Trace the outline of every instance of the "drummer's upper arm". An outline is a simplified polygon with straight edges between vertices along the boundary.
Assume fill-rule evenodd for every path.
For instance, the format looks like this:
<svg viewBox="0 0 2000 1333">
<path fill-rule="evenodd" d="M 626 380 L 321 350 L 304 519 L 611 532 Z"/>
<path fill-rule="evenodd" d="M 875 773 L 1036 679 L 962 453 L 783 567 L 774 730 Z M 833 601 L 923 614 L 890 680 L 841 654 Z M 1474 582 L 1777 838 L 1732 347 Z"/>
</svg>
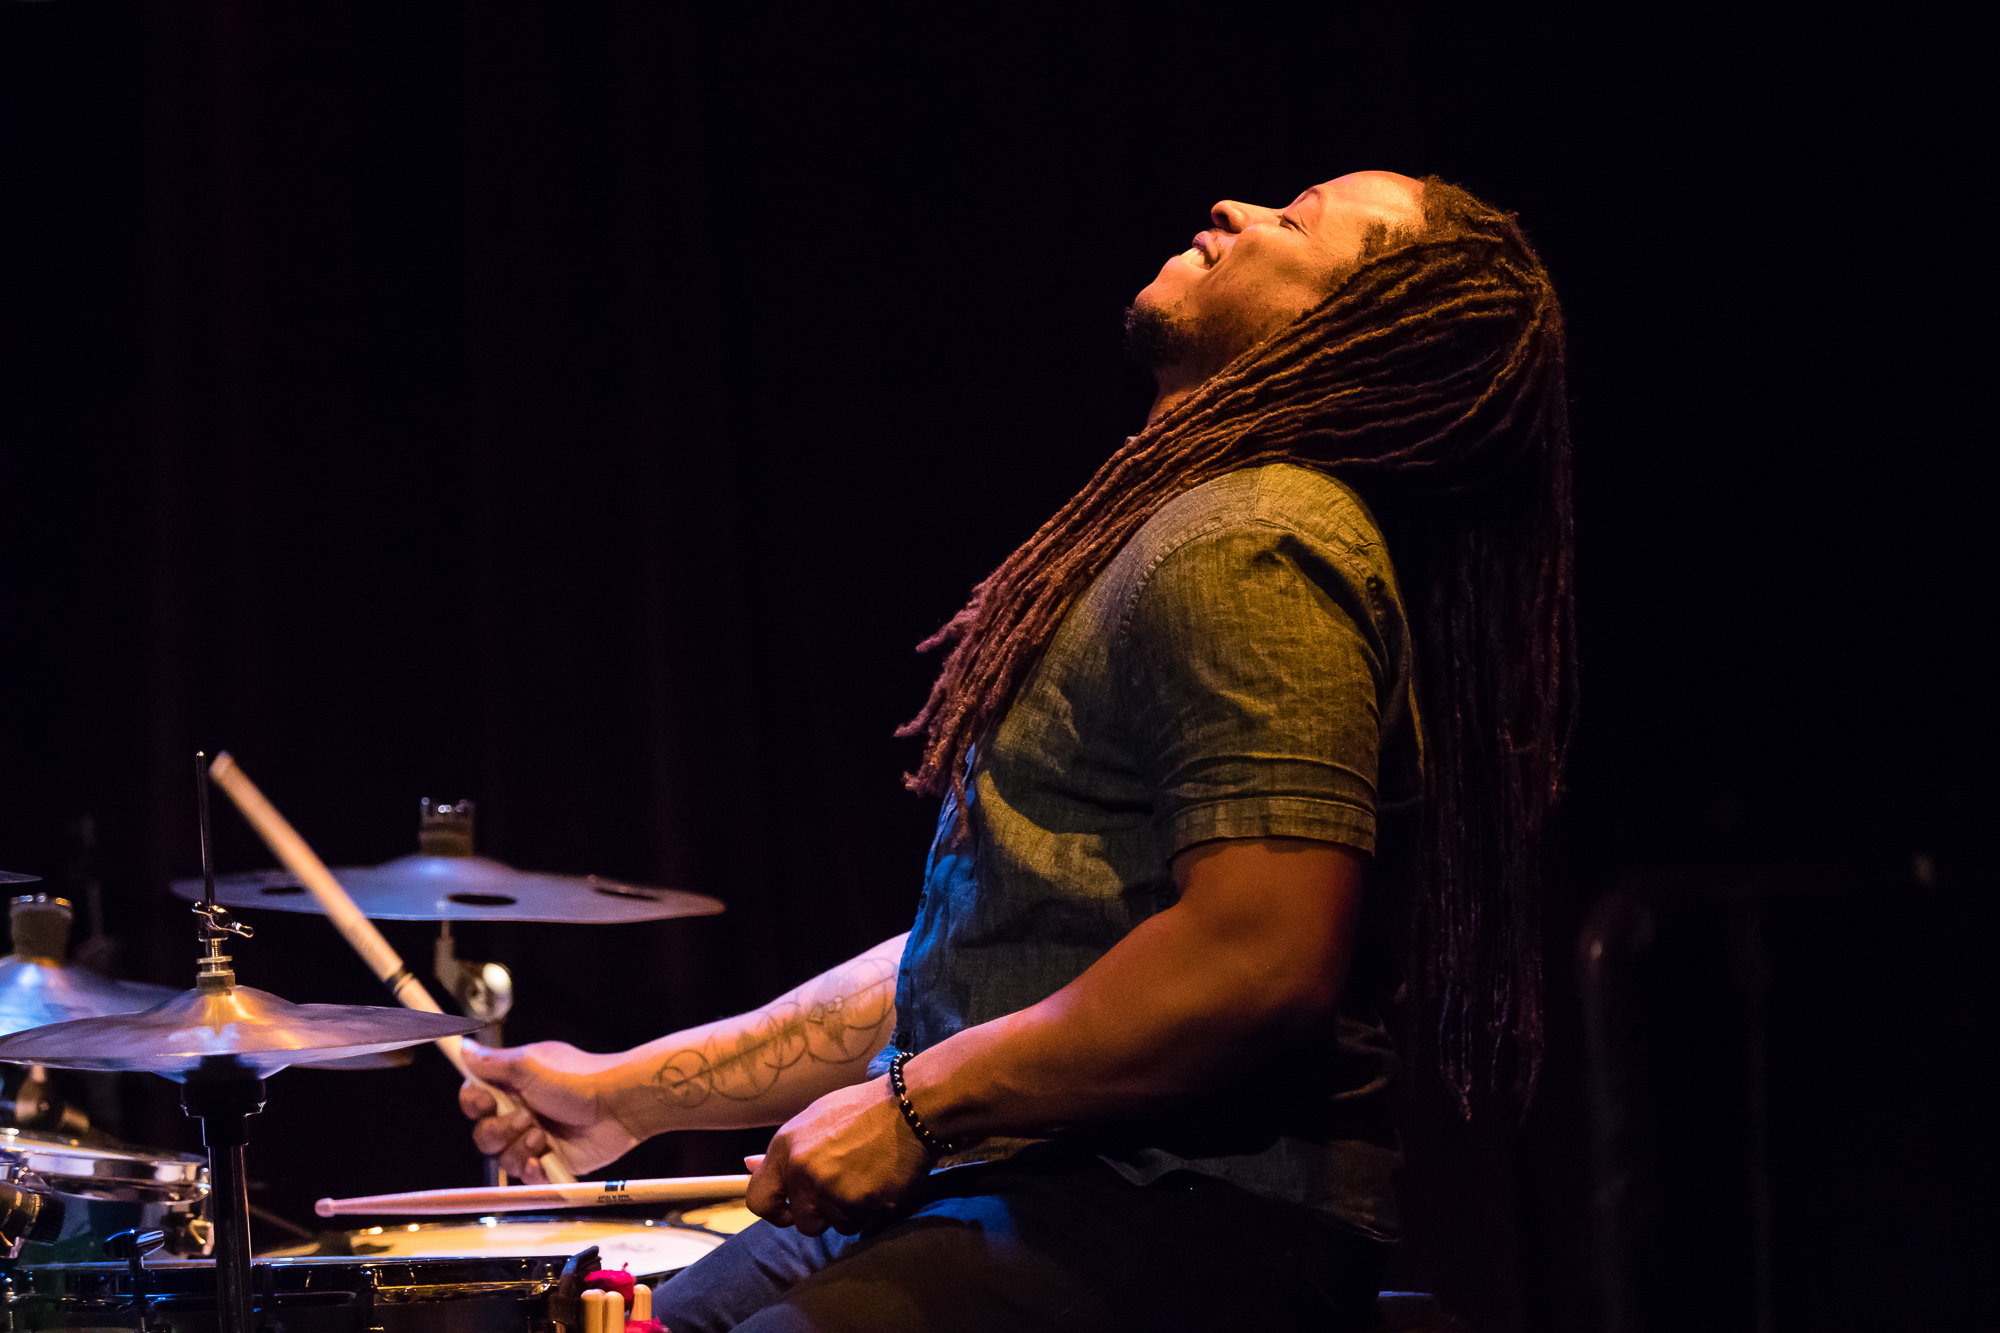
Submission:
<svg viewBox="0 0 2000 1333">
<path fill-rule="evenodd" d="M 1351 964 L 1359 923 L 1368 855 L 1348 845 L 1301 838 L 1220 839 L 1191 846 L 1176 856 L 1171 867 L 1181 896 L 1173 909 L 1188 931 L 1203 941 L 1203 951 L 1236 978 L 1234 983 L 1256 990 L 1270 1007 L 1302 1020 L 1314 1020 L 1336 1005 Z"/>
</svg>

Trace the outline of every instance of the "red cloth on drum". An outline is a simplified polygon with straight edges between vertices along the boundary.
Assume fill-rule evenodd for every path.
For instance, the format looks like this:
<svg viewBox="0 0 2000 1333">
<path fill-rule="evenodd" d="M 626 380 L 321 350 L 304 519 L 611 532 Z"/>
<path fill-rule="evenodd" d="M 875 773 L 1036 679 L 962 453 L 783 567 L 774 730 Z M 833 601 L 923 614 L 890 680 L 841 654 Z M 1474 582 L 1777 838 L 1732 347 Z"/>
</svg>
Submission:
<svg viewBox="0 0 2000 1333">
<path fill-rule="evenodd" d="M 661 1321 L 649 1319 L 645 1320 L 627 1319 L 625 1327 L 625 1333 L 671 1333 Z"/>
<path fill-rule="evenodd" d="M 615 1291 L 624 1299 L 626 1311 L 631 1309 L 636 1281 L 632 1274 L 622 1269 L 618 1270 L 599 1270 L 591 1272 L 584 1280 L 583 1287 L 589 1289 Z"/>
</svg>

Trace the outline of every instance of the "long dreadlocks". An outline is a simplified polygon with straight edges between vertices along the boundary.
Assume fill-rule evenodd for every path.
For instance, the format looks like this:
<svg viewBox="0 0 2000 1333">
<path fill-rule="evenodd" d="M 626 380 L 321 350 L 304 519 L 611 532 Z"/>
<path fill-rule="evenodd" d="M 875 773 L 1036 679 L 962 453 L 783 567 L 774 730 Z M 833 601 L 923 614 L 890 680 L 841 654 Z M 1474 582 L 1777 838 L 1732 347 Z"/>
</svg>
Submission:
<svg viewBox="0 0 2000 1333">
<path fill-rule="evenodd" d="M 1539 901 L 1545 831 L 1559 795 L 1575 700 L 1570 467 L 1562 315 L 1549 278 L 1514 218 L 1433 177 L 1425 181 L 1422 227 L 1382 239 L 1321 303 L 1233 362 L 1117 451 L 1064 507 L 975 588 L 969 604 L 920 647 L 953 646 L 923 710 L 897 734 L 926 736 L 923 764 L 905 782 L 913 791 L 954 798 L 963 818 L 972 751 L 1002 715 L 1075 601 L 1132 535 L 1174 496 L 1237 469 L 1285 461 L 1319 468 L 1355 487 L 1384 527 L 1412 626 L 1426 751 L 1423 818 L 1409 875 L 1407 980 L 1419 1010 L 1435 1019 L 1441 1069 L 1467 1108 L 1478 1066 L 1496 1083 L 1509 1045 L 1515 1092 L 1531 1093 L 1541 1054 Z"/>
</svg>

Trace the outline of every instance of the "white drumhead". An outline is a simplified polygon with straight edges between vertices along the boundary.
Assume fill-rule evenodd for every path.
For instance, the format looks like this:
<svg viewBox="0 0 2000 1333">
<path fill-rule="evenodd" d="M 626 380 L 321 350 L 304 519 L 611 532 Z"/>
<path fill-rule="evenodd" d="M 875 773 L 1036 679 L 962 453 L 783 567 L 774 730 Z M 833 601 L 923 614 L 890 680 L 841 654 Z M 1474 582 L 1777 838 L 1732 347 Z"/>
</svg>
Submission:
<svg viewBox="0 0 2000 1333">
<path fill-rule="evenodd" d="M 349 1233 L 348 1238 L 356 1258 L 383 1256 L 403 1258 L 507 1257 L 573 1254 L 596 1244 L 604 1269 L 626 1268 L 635 1275 L 663 1273 L 688 1266 L 722 1243 L 722 1236 L 667 1224 L 619 1221 L 493 1219 L 482 1223 L 370 1228 Z"/>
<path fill-rule="evenodd" d="M 684 1225 L 699 1227 L 726 1235 L 737 1234 L 759 1220 L 744 1203 L 739 1201 L 686 1210 L 677 1215 L 677 1220 Z"/>
</svg>

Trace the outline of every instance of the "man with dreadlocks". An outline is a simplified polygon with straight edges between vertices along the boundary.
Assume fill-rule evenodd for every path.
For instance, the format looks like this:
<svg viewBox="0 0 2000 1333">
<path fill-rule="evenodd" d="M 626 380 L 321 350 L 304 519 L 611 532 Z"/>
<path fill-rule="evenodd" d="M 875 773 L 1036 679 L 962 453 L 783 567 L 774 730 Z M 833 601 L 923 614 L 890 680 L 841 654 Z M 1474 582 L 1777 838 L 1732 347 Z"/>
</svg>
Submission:
<svg viewBox="0 0 2000 1333">
<path fill-rule="evenodd" d="M 1400 971 L 1453 1086 L 1507 1078 L 1525 1095 L 1539 1052 L 1537 893 L 1542 835 L 1557 794 L 1573 693 L 1567 429 L 1561 315 L 1545 272 L 1512 218 L 1441 182 L 1367 171 L 1314 186 L 1281 210 L 1229 202 L 1133 303 L 1129 340 L 1160 386 L 1150 418 L 1069 503 L 993 573 L 931 643 L 951 650 L 927 705 L 907 730 L 927 743 L 911 785 L 944 806 L 914 928 L 754 1012 L 603 1057 L 555 1044 L 468 1053 L 472 1067 L 529 1108 L 502 1120 L 482 1090 L 462 1094 L 479 1146 L 531 1180 L 551 1146 L 582 1171 L 663 1130 L 783 1124 L 753 1168 L 748 1205 L 764 1219 L 661 1288 L 657 1306 L 671 1330 L 1365 1328 L 1395 1224 L 1387 995 Z"/>
</svg>

